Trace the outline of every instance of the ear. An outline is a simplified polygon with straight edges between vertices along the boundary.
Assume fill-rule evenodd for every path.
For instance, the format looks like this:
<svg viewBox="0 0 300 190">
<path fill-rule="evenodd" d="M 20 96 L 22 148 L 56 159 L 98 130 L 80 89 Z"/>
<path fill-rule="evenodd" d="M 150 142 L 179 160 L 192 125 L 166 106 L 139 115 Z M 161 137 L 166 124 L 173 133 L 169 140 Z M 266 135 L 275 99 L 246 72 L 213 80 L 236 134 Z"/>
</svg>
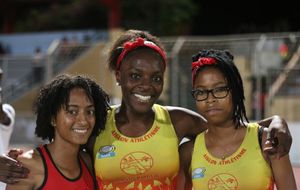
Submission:
<svg viewBox="0 0 300 190">
<path fill-rule="evenodd" d="M 119 70 L 117 71 L 115 71 L 115 75 L 117 84 L 122 84 L 120 83 L 121 79 L 121 74 Z"/>
</svg>

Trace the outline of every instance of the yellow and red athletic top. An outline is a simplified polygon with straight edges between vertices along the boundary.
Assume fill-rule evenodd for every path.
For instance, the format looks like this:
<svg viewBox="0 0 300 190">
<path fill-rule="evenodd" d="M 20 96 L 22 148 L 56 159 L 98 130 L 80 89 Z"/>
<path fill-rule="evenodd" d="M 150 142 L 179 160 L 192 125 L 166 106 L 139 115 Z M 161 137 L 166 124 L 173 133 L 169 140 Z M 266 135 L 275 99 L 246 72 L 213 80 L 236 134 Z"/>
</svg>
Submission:
<svg viewBox="0 0 300 190">
<path fill-rule="evenodd" d="M 241 145 L 237 151 L 229 157 L 223 160 L 213 156 L 207 151 L 205 143 L 204 132 L 198 135 L 195 141 L 191 164 L 191 176 L 194 190 L 213 190 L 217 189 L 236 190 L 272 190 L 274 186 L 274 182 L 271 169 L 269 165 L 263 157 L 258 138 L 258 130 L 259 126 L 255 122 L 247 125 L 247 131 L 244 139 Z"/>
<path fill-rule="evenodd" d="M 150 130 L 145 134 L 139 137 L 134 138 L 125 136 L 120 133 L 116 127 L 114 119 L 116 107 L 113 107 L 108 116 L 105 129 L 97 138 L 94 146 L 95 170 L 98 183 L 100 189 L 109 190 L 137 190 L 141 189 L 146 190 L 172 190 L 175 186 L 175 181 L 179 168 L 178 139 L 170 119 L 169 112 L 162 106 L 154 104 L 153 108 L 155 112 L 155 120 Z"/>
</svg>

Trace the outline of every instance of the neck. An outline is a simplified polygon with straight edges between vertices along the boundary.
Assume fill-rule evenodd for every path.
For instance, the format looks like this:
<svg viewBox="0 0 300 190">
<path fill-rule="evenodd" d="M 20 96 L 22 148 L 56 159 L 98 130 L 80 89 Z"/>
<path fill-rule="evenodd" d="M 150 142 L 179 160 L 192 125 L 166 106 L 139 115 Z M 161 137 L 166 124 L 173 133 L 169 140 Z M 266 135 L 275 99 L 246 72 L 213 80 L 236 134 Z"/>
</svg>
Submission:
<svg viewBox="0 0 300 190">
<path fill-rule="evenodd" d="M 126 106 L 122 107 L 122 105 L 120 108 L 116 110 L 115 114 L 116 126 L 120 132 L 124 135 L 131 137 L 137 137 L 143 135 L 148 132 L 148 131 L 152 126 L 154 122 L 155 114 L 153 110 L 152 109 L 148 112 L 144 113 L 137 113 L 133 111 L 126 109 Z"/>
<path fill-rule="evenodd" d="M 222 124 L 213 124 L 215 125 L 209 124 L 209 125 L 208 129 L 206 133 L 208 135 L 215 138 L 220 139 L 232 138 L 232 135 L 236 133 L 237 129 L 236 130 L 236 125 L 231 121 L 227 122 L 223 122 Z"/>
<path fill-rule="evenodd" d="M 234 153 L 240 146 L 244 138 L 246 130 L 243 130 L 246 128 L 238 128 L 237 130 L 233 122 L 229 122 L 228 124 L 224 123 L 223 126 L 215 126 L 209 125 L 208 129 L 205 134 L 205 141 L 207 149 L 210 153 L 216 157 L 224 160 L 225 159 Z"/>
<path fill-rule="evenodd" d="M 69 144 L 65 142 L 63 143 L 57 142 L 59 141 L 54 140 L 51 144 L 47 145 L 49 151 L 53 160 L 57 166 L 63 167 L 67 168 L 78 167 L 78 157 L 80 145 Z"/>
<path fill-rule="evenodd" d="M 123 104 L 118 108 L 117 108 L 115 113 L 115 117 L 117 120 L 118 121 L 130 123 L 131 122 L 140 122 L 147 123 L 151 122 L 152 123 L 154 119 L 155 114 L 153 110 L 151 109 L 147 112 L 142 112 L 142 113 L 134 111 L 135 110 L 131 110 L 124 104 Z"/>
</svg>

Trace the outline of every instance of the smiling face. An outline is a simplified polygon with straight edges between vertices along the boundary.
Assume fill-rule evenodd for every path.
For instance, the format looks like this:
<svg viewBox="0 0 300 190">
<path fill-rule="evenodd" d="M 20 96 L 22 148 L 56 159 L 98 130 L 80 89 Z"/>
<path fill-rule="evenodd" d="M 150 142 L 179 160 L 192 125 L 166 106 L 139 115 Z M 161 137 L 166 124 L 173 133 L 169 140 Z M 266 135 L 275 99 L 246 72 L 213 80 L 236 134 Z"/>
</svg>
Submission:
<svg viewBox="0 0 300 190">
<path fill-rule="evenodd" d="M 196 106 L 199 113 L 207 119 L 209 123 L 217 125 L 227 122 L 232 120 L 233 108 L 231 92 L 229 91 L 228 95 L 223 98 L 215 98 L 210 92 L 207 99 L 202 101 L 196 101 Z M 217 92 L 220 89 L 225 89 L 221 87 L 228 87 L 226 79 L 223 74 L 219 69 L 212 67 L 208 67 L 199 71 L 196 76 L 193 90 L 194 89 L 200 90 L 202 91 L 216 89 L 213 91 Z"/>
<path fill-rule="evenodd" d="M 164 82 L 163 79 L 164 72 L 163 69 L 163 63 L 161 58 L 158 53 L 150 49 L 139 49 L 132 52 L 126 56 L 122 63 L 120 70 L 116 72 L 116 78 L 122 89 L 122 103 L 125 103 L 126 107 L 134 112 L 143 113 L 148 112 L 159 97 L 162 92 Z"/>
<path fill-rule="evenodd" d="M 61 141 L 66 142 L 72 144 L 78 144 L 78 145 L 86 143 L 95 125 L 95 108 L 93 102 L 90 101 L 86 94 L 84 90 L 80 88 L 75 88 L 70 91 L 69 100 L 67 105 L 62 107 L 58 112 L 55 119 L 53 121 L 53 125 L 55 129 L 55 133 L 54 140 L 57 141 Z"/>
</svg>

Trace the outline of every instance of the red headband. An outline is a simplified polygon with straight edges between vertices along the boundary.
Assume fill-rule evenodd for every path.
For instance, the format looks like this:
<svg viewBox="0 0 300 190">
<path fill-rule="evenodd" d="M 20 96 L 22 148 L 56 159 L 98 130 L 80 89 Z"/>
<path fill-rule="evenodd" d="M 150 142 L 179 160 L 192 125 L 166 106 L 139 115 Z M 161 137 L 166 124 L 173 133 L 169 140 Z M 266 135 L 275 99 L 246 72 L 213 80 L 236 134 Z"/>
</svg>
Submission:
<svg viewBox="0 0 300 190">
<path fill-rule="evenodd" d="M 117 60 L 116 69 L 117 70 L 119 70 L 121 65 L 121 63 L 125 55 L 129 52 L 139 47 L 146 46 L 144 47 L 148 47 L 154 50 L 160 54 L 163 59 L 164 65 L 164 69 L 166 66 L 166 56 L 164 51 L 154 43 L 150 41 L 145 40 L 144 38 L 139 37 L 134 40 L 136 41 L 131 41 L 124 43 L 123 49 Z"/>
<path fill-rule="evenodd" d="M 203 66 L 206 65 L 212 65 L 216 64 L 216 59 L 211 57 L 201 57 L 197 60 L 198 61 L 192 62 L 192 82 L 194 87 L 195 74 L 196 75 L 198 69 Z"/>
</svg>

